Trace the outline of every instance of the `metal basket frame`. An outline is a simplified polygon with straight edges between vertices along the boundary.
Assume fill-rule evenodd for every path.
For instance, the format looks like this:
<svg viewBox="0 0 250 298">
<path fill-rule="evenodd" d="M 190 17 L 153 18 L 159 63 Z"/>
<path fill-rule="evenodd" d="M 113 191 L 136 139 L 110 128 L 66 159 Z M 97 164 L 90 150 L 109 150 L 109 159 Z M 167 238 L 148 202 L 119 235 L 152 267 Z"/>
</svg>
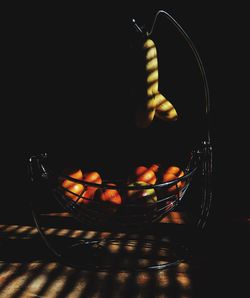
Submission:
<svg viewBox="0 0 250 298">
<path fill-rule="evenodd" d="M 182 199 L 191 182 L 193 176 L 199 169 L 202 177 L 202 189 L 200 215 L 197 221 L 197 226 L 200 230 L 204 228 L 208 219 L 212 198 L 211 177 L 212 179 L 212 149 L 210 133 L 210 101 L 208 84 L 205 71 L 199 54 L 190 38 L 180 25 L 171 15 L 161 9 L 156 14 L 151 30 L 148 35 L 152 34 L 156 20 L 160 15 L 164 15 L 175 27 L 185 39 L 192 51 L 197 62 L 201 75 L 204 87 L 205 107 L 204 137 L 199 147 L 191 152 L 191 156 L 187 166 L 184 172 L 184 176 L 168 182 L 152 185 L 130 186 L 125 184 L 115 185 L 111 185 L 105 181 L 100 184 L 79 180 L 66 175 L 56 175 L 46 164 L 48 154 L 42 154 L 34 155 L 29 158 L 28 165 L 30 180 L 35 184 L 46 181 L 50 183 L 52 181 L 54 195 L 58 201 L 66 210 L 72 214 L 74 218 L 83 223 L 94 223 L 91 219 L 93 215 L 93 210 L 87 205 L 80 208 L 77 201 L 82 197 L 82 194 L 78 195 L 78 200 L 75 201 L 64 195 L 65 190 L 58 183 L 58 178 L 65 179 L 86 186 L 91 186 L 100 189 L 115 189 L 122 192 L 130 190 L 134 190 L 153 189 L 157 192 L 163 189 L 167 189 L 175 184 L 178 190 L 178 182 L 185 182 L 184 188 L 180 189 L 174 194 L 170 194 L 153 203 L 146 206 L 146 210 L 157 210 L 145 218 L 141 213 L 142 221 L 138 216 L 133 225 L 134 227 L 139 224 L 149 224 L 158 221 L 177 206 Z M 56 256 L 60 257 L 64 256 L 51 245 L 40 224 L 39 217 L 39 211 L 35 210 L 34 202 L 31 202 L 33 218 L 40 234 L 48 247 Z M 163 265 L 150 266 L 143 269 L 163 269 L 178 264 L 180 260 L 177 259 L 172 262 L 167 263 Z M 82 244 L 91 245 L 96 244 L 96 241 L 93 242 L 82 240 Z M 165 205 L 168 200 L 174 203 L 167 209 Z M 133 20 L 137 30 L 142 31 L 140 27 Z M 113 216 L 113 220 L 119 221 L 121 218 Z M 122 204 L 120 208 L 127 208 L 126 204 Z M 98 210 L 96 215 L 100 214 L 101 210 Z M 98 202 L 93 203 L 98 204 Z"/>
</svg>

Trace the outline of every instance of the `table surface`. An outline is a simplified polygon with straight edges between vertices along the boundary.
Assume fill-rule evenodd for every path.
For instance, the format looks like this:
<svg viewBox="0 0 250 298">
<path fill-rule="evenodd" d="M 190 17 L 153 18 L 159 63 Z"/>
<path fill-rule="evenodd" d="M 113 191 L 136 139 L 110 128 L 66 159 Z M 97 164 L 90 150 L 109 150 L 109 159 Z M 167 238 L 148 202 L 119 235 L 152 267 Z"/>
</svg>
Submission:
<svg viewBox="0 0 250 298">
<path fill-rule="evenodd" d="M 110 262 L 110 269 L 104 271 L 84 268 L 84 263 L 74 264 L 68 264 L 57 258 L 48 250 L 41 238 L 31 217 L 27 217 L 20 219 L 10 219 L 0 223 L 0 297 L 50 297 L 153 297 L 217 297 L 218 293 L 222 293 L 220 297 L 226 297 L 226 293 L 231 294 L 235 293 L 235 297 L 246 297 L 239 295 L 240 291 L 244 292 L 244 278 L 248 277 L 242 272 L 248 260 L 247 234 L 249 238 L 249 223 L 234 223 L 225 230 L 221 227 L 205 232 L 195 240 L 195 244 L 188 253 L 188 257 L 175 266 L 162 270 L 131 270 L 132 266 L 148 265 L 151 257 L 159 263 L 171 253 L 171 249 L 167 248 L 168 244 L 168 236 L 164 233 L 160 232 L 156 234 L 148 233 L 142 235 L 134 233 L 132 238 L 127 238 L 125 233 L 100 232 L 92 230 L 82 230 L 73 225 L 69 224 L 70 216 L 66 213 L 49 215 L 45 232 L 48 237 L 56 237 L 58 242 L 62 239 L 73 239 L 82 238 L 90 240 L 95 238 L 106 239 L 115 238 L 117 242 L 106 242 L 102 248 L 104 252 L 101 256 L 101 262 L 106 264 Z M 162 230 L 166 232 L 165 225 L 185 227 L 185 222 L 181 220 L 182 216 L 179 212 L 171 212 L 164 222 Z M 122 271 L 118 269 L 117 264 L 123 262 L 130 265 L 130 270 Z M 98 261 L 96 256 L 92 257 L 90 253 L 91 262 Z M 188 238 L 195 239 L 196 235 L 188 235 Z M 67 221 L 65 227 L 61 222 Z"/>
</svg>

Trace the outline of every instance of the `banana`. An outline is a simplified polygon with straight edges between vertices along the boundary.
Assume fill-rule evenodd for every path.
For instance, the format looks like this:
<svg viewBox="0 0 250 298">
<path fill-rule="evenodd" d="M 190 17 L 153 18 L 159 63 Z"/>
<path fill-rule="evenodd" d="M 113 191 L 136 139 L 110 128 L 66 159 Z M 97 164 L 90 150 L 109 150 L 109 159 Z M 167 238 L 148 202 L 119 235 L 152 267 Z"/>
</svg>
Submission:
<svg viewBox="0 0 250 298">
<path fill-rule="evenodd" d="M 152 122 L 155 116 L 159 118 L 164 121 L 173 121 L 177 120 L 177 113 L 174 107 L 169 100 L 168 100 L 160 93 L 159 88 L 159 78 L 158 65 L 157 52 L 155 44 L 153 40 L 148 38 L 143 45 L 143 49 L 145 53 L 146 62 L 145 71 L 146 69 L 147 99 L 145 105 L 140 107 L 140 108 L 137 112 L 136 124 L 140 127 L 148 127 Z"/>
</svg>

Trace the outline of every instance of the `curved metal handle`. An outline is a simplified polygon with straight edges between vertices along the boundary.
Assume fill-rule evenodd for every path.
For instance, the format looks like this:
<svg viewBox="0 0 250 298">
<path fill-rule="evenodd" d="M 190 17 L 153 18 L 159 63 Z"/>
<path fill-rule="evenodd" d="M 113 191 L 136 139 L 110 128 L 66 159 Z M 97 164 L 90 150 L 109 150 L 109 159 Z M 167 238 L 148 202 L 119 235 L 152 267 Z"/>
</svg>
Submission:
<svg viewBox="0 0 250 298">
<path fill-rule="evenodd" d="M 32 182 L 43 179 L 48 177 L 48 173 L 45 168 L 43 164 L 43 162 L 47 157 L 47 153 L 41 153 L 43 154 L 35 155 L 31 156 L 28 161 L 28 174 L 31 181 Z"/>
<path fill-rule="evenodd" d="M 181 34 L 184 38 L 188 44 L 192 51 L 194 55 L 198 65 L 202 78 L 204 88 L 205 96 L 205 112 L 206 116 L 207 132 L 207 138 L 206 142 L 210 144 L 211 139 L 210 138 L 210 130 L 209 132 L 210 120 L 209 116 L 210 112 L 210 97 L 208 84 L 206 75 L 204 67 L 202 61 L 198 52 L 196 48 L 191 39 L 185 31 L 181 26 L 170 14 L 163 10 L 159 10 L 156 14 L 150 31 L 148 34 L 149 37 L 153 32 L 158 16 L 162 14 L 170 21 Z"/>
</svg>

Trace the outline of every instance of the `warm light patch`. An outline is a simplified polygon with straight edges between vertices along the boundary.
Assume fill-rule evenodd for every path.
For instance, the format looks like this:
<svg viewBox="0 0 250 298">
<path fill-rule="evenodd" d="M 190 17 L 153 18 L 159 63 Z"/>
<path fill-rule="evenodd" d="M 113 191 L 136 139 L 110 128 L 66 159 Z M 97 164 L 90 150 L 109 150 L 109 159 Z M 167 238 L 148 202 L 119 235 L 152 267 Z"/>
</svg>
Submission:
<svg viewBox="0 0 250 298">
<path fill-rule="evenodd" d="M 144 254 L 148 254 L 152 252 L 152 246 L 146 245 L 144 245 L 141 249 L 142 253 Z"/>
<path fill-rule="evenodd" d="M 169 255 L 169 251 L 166 249 L 160 248 L 162 249 L 158 249 L 157 254 L 159 257 L 167 257 Z"/>
<path fill-rule="evenodd" d="M 97 234 L 97 232 L 93 231 L 72 230 L 70 229 L 49 228 L 48 228 L 44 228 L 42 229 L 45 235 L 49 236 L 51 235 L 64 237 L 66 236 L 70 238 L 78 238 L 84 235 L 86 239 L 90 240 L 90 239 L 94 238 Z M 7 225 L 0 225 L 0 230 L 5 234 L 7 234 L 9 239 L 14 239 L 22 237 L 32 236 L 38 234 L 38 231 L 36 227 L 27 226 Z"/>
<path fill-rule="evenodd" d="M 189 277 L 187 273 L 177 273 L 176 280 L 177 280 L 179 285 L 183 288 L 189 288 L 191 286 L 191 282 Z"/>
<path fill-rule="evenodd" d="M 118 253 L 121 247 L 121 243 L 117 242 L 110 242 L 107 247 L 108 247 L 109 252 L 115 254 L 113 253 Z"/>
<path fill-rule="evenodd" d="M 6 233 L 9 233 L 14 231 L 18 229 L 19 226 L 17 225 L 1 225 L 0 227 L 2 228 L 0 229 Z"/>
<path fill-rule="evenodd" d="M 55 212 L 57 213 L 53 213 L 41 214 L 41 216 L 56 217 L 72 217 L 72 215 L 70 213 L 66 212 Z"/>
<path fill-rule="evenodd" d="M 186 273 L 187 271 L 188 269 L 189 271 L 189 264 L 187 263 L 181 262 L 178 266 L 178 272 Z"/>
<path fill-rule="evenodd" d="M 70 293 L 67 298 L 79 298 L 83 297 L 85 290 L 89 283 L 87 278 L 83 275 L 84 276 L 80 276 L 74 284 L 73 288 L 71 289 Z"/>
<path fill-rule="evenodd" d="M 166 270 L 162 270 L 164 271 L 159 271 L 159 273 L 157 275 L 157 285 L 161 288 L 165 288 L 169 286 L 169 280 L 168 271 Z"/>
<path fill-rule="evenodd" d="M 46 297 L 57 297 L 61 292 L 61 290 L 67 281 L 68 273 L 67 267 L 63 267 L 61 273 L 57 277 L 53 279 L 53 283 L 51 283 L 51 284 L 44 293 L 43 296 Z"/>
<path fill-rule="evenodd" d="M 151 261 L 147 259 L 138 259 L 138 266 L 141 268 L 145 267 L 150 266 L 150 263 Z"/>
<path fill-rule="evenodd" d="M 34 228 L 27 226 L 20 226 L 22 227 L 18 227 L 15 232 L 16 233 L 20 234 L 21 233 L 27 233 L 32 232 L 30 231 Z"/>
<path fill-rule="evenodd" d="M 128 240 L 124 245 L 124 250 L 125 248 L 126 252 L 130 253 L 135 252 L 137 248 L 138 242 L 137 240 Z"/>
<path fill-rule="evenodd" d="M 85 238 L 87 239 L 91 239 L 97 236 L 99 234 L 97 232 L 93 231 L 86 231 Z"/>
<path fill-rule="evenodd" d="M 73 230 L 75 231 L 71 231 L 71 232 L 68 236 L 68 237 L 73 238 L 79 238 L 85 236 L 86 232 L 79 230 Z"/>
<path fill-rule="evenodd" d="M 61 229 L 55 234 L 58 236 L 65 236 L 70 234 L 71 230 L 67 229 Z"/>
<path fill-rule="evenodd" d="M 53 228 L 46 228 L 48 229 L 43 229 L 43 230 L 46 235 L 50 235 L 55 234 L 55 232 L 59 229 Z"/>
<path fill-rule="evenodd" d="M 184 224 L 186 223 L 185 218 L 185 217 L 184 213 L 173 211 L 170 212 L 159 222 L 163 223 L 167 223 L 180 224 Z"/>
<path fill-rule="evenodd" d="M 136 283 L 140 285 L 140 286 L 144 286 L 148 284 L 150 280 L 150 274 L 147 272 L 139 272 L 136 277 Z"/>
<path fill-rule="evenodd" d="M 120 283 L 124 283 L 122 284 L 126 283 L 129 278 L 131 274 L 132 273 L 126 272 L 118 272 L 115 277 L 116 282 Z"/>
</svg>

